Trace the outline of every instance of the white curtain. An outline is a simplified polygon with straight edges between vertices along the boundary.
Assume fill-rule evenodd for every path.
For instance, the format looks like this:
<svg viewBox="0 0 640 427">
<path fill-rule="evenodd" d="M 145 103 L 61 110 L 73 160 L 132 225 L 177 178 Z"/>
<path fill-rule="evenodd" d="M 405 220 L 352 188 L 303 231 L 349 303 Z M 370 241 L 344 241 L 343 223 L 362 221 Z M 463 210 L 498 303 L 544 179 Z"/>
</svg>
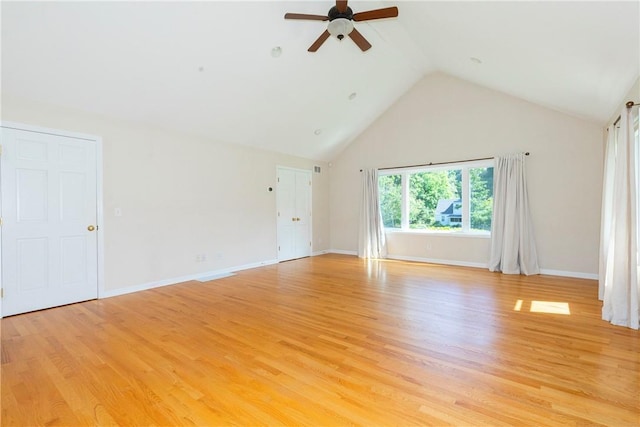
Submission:
<svg viewBox="0 0 640 427">
<path fill-rule="evenodd" d="M 385 258 L 387 254 L 385 237 L 379 203 L 378 182 L 378 173 L 377 169 L 366 169 L 362 171 L 362 190 L 360 216 L 359 241 L 358 256 L 362 258 Z"/>
<path fill-rule="evenodd" d="M 604 300 L 605 281 L 606 283 L 605 274 L 610 242 L 614 197 L 614 180 L 616 145 L 616 126 L 611 126 L 608 130 L 607 140 L 605 150 L 602 199 L 601 218 L 600 248 L 599 261 L 599 283 L 598 296 L 600 300 Z"/>
<path fill-rule="evenodd" d="M 491 248 L 489 266 L 489 271 L 501 271 L 506 274 L 523 274 L 528 275 L 539 274 L 539 270 L 532 223 L 529 209 L 526 182 L 524 153 L 520 153 L 496 157 L 496 164 L 494 170 L 494 195 L 491 238 Z"/>
<path fill-rule="evenodd" d="M 635 329 L 640 329 L 640 293 L 638 239 L 638 144 L 634 136 L 634 112 L 631 107 L 622 112 L 619 130 L 612 126 L 609 130 L 605 158 L 605 172 L 603 186 L 603 196 L 600 259 L 599 284 L 599 294 L 603 300 L 602 318 L 614 324 Z"/>
</svg>

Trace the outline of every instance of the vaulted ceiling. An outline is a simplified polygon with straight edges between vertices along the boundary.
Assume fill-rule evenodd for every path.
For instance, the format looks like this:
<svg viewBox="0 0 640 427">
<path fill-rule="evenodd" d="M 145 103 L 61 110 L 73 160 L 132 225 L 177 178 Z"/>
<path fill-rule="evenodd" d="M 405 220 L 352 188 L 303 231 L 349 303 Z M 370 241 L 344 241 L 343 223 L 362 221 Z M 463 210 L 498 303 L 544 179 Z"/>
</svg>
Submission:
<svg viewBox="0 0 640 427">
<path fill-rule="evenodd" d="M 349 1 L 354 12 L 398 5 L 399 18 L 355 23 L 356 27 L 374 47 L 364 53 L 349 39 L 330 38 L 315 54 L 306 50 L 326 28 L 326 22 L 283 20 L 285 12 L 326 15 L 333 1 L 89 2 L 1 2 L 2 41 L 2 93 L 207 137 L 219 142 L 243 144 L 318 160 L 330 160 L 419 80 L 430 73 L 440 71 L 566 113 L 604 124 L 640 73 L 640 3 L 636 1 L 513 1 L 438 2 L 424 1 Z M 279 57 L 271 54 L 275 47 L 281 48 Z"/>
</svg>

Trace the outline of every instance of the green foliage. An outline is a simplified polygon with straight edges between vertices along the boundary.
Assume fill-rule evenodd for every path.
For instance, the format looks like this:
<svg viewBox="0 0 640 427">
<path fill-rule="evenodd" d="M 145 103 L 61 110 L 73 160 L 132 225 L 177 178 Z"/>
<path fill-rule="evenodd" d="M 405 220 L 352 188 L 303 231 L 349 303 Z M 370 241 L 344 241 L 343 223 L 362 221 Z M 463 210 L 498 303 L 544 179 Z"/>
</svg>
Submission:
<svg viewBox="0 0 640 427">
<path fill-rule="evenodd" d="M 491 223 L 493 199 L 493 168 L 473 168 L 469 170 L 469 176 L 471 189 L 470 200 L 470 228 L 473 230 L 480 230 L 491 231 Z"/>
<path fill-rule="evenodd" d="M 379 185 L 380 203 L 382 215 L 382 220 L 385 228 L 401 228 L 402 197 L 401 180 L 401 175 L 385 175 L 379 177 Z"/>
</svg>

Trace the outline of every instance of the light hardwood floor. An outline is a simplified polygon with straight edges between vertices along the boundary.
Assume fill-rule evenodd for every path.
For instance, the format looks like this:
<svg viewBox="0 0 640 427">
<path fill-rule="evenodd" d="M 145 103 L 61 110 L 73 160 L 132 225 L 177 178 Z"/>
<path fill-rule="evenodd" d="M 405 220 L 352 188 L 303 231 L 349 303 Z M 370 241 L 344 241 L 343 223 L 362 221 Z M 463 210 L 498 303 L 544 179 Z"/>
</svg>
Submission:
<svg viewBox="0 0 640 427">
<path fill-rule="evenodd" d="M 367 262 L 351 256 L 324 255 L 241 272 L 235 276 L 204 283 L 192 282 L 2 319 L 2 425 L 353 425 L 600 425 L 619 426 L 640 424 L 640 333 L 601 321 L 596 281 L 542 276 L 507 276 L 481 270 L 395 261 Z"/>
</svg>

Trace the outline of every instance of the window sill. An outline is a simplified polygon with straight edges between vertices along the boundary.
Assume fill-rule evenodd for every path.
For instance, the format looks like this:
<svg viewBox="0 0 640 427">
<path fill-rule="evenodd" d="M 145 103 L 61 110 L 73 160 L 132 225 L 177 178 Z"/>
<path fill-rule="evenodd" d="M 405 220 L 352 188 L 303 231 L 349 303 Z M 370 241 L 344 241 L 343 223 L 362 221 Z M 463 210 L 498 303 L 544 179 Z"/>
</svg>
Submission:
<svg viewBox="0 0 640 427">
<path fill-rule="evenodd" d="M 410 230 L 394 229 L 385 228 L 385 234 L 405 234 L 426 235 L 431 236 L 454 237 L 475 238 L 479 238 L 490 239 L 492 235 L 488 232 L 474 232 L 452 231 L 444 231 L 422 230 L 408 229 Z"/>
</svg>

